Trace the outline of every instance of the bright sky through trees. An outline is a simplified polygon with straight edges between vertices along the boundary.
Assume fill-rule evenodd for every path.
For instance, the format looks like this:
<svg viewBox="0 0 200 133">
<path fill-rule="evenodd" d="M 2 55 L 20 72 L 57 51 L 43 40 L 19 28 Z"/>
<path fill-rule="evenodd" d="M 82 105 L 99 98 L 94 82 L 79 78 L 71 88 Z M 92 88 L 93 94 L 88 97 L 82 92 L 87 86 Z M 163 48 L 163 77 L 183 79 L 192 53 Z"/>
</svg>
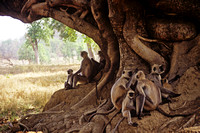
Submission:
<svg viewBox="0 0 200 133">
<path fill-rule="evenodd" d="M 0 16 L 0 41 L 2 41 L 10 39 L 18 39 L 24 36 L 24 35 L 26 31 L 26 25 L 28 24 L 25 24 L 19 20 L 9 17 L 5 16 Z"/>
</svg>

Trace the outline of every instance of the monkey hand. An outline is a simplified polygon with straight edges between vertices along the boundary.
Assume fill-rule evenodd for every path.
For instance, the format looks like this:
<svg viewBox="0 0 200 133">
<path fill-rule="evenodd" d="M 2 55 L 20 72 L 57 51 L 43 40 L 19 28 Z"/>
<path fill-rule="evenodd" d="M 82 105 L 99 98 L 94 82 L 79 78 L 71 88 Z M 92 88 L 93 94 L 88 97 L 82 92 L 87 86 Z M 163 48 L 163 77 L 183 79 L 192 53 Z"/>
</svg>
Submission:
<svg viewBox="0 0 200 133">
<path fill-rule="evenodd" d="M 138 125 L 136 122 L 132 123 L 134 122 L 129 122 L 128 124 L 134 127 L 137 127 Z"/>
</svg>

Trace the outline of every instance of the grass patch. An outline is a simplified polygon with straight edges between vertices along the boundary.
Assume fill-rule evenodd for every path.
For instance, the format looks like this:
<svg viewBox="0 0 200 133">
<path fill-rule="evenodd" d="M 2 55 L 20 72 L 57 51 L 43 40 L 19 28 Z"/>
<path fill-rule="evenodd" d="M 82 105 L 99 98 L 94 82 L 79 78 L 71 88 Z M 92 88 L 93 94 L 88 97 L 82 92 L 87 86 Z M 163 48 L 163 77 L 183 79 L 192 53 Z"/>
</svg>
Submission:
<svg viewBox="0 0 200 133">
<path fill-rule="evenodd" d="M 1 100 L 0 109 L 0 122 L 2 121 L 11 122 L 18 119 L 22 116 L 28 113 L 34 113 L 41 112 L 41 111 L 54 92 L 64 87 L 64 82 L 66 81 L 67 77 L 67 69 L 71 68 L 75 71 L 78 69 L 79 65 L 75 65 L 65 66 L 67 65 L 51 66 L 34 65 L 32 66 L 17 66 L 10 68 L 0 68 L 0 102 Z M 0 131 L 7 127 L 4 125 L 0 125 Z"/>
</svg>

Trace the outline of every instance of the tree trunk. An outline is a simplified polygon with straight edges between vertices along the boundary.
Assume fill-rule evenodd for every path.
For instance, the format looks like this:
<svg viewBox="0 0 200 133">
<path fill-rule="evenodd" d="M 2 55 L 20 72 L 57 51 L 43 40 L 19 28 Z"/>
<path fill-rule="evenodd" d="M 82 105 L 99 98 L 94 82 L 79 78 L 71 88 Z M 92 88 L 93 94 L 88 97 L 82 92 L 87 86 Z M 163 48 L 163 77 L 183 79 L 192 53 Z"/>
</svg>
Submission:
<svg viewBox="0 0 200 133">
<path fill-rule="evenodd" d="M 36 39 L 35 41 L 34 46 L 34 50 L 33 48 L 35 55 L 35 63 L 39 65 L 40 63 L 39 53 L 38 48 L 38 43 Z"/>
<path fill-rule="evenodd" d="M 95 59 L 92 49 L 91 44 L 87 43 L 86 42 L 87 46 L 90 59 L 91 58 Z"/>
</svg>

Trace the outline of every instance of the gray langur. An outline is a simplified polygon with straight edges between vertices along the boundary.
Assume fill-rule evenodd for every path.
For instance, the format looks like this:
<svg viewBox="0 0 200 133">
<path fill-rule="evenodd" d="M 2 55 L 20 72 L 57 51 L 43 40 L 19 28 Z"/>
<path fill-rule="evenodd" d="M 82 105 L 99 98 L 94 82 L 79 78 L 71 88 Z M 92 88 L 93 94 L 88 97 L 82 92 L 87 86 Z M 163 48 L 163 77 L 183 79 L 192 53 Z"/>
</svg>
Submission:
<svg viewBox="0 0 200 133">
<path fill-rule="evenodd" d="M 67 81 L 66 81 L 64 86 L 66 90 L 67 89 L 71 89 L 72 88 L 72 84 L 73 70 L 72 69 L 68 69 L 67 73 L 68 73 Z"/>
<path fill-rule="evenodd" d="M 80 69 L 73 75 L 73 83 L 72 87 L 75 88 L 77 83 L 77 82 L 85 84 L 90 82 L 92 77 L 93 68 L 92 63 L 89 57 L 88 58 L 88 53 L 86 51 L 82 51 L 81 54 L 81 56 L 83 59 L 81 63 Z"/>
<path fill-rule="evenodd" d="M 165 87 L 163 85 L 161 81 L 162 80 L 161 78 L 161 74 L 164 73 L 164 70 L 162 65 L 154 64 L 151 69 L 151 73 L 147 75 L 147 79 L 149 79 L 151 81 L 160 89 L 162 97 L 166 99 L 171 102 L 170 98 L 168 97 L 177 97 L 181 95 L 179 94 L 177 94 L 172 91 L 172 89 L 168 89 Z"/>
<path fill-rule="evenodd" d="M 159 111 L 160 113 L 168 117 L 183 116 L 188 116 L 194 113 L 182 114 L 172 114 L 174 115 L 168 114 L 158 106 L 162 102 L 160 89 L 151 81 L 147 79 L 146 79 L 145 75 L 143 71 L 139 71 L 135 74 L 136 80 L 137 78 L 138 83 L 136 87 L 135 94 L 136 92 L 136 114 L 137 114 L 139 119 L 141 119 L 141 115 L 144 109 L 148 111 L 155 110 Z"/>
</svg>

